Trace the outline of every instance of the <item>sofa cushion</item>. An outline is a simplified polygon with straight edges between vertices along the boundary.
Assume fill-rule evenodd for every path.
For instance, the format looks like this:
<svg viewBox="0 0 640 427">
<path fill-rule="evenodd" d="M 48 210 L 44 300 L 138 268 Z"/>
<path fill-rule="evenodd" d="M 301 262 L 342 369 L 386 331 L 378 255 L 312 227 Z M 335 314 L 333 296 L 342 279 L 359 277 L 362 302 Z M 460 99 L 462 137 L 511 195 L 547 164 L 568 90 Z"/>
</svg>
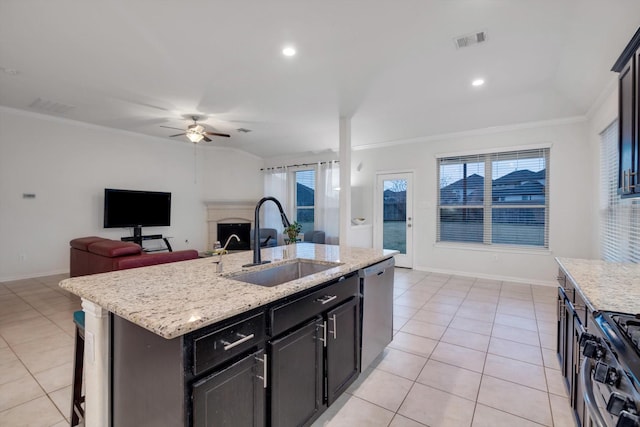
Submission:
<svg viewBox="0 0 640 427">
<path fill-rule="evenodd" d="M 117 270 L 121 270 L 141 267 L 162 264 L 194 259 L 198 258 L 198 252 L 195 250 L 183 250 L 181 251 L 167 252 L 148 254 L 144 254 L 137 256 L 124 257 L 113 260 L 113 267 Z"/>
<path fill-rule="evenodd" d="M 109 240 L 104 238 L 95 236 L 87 236 L 89 237 L 77 238 L 70 241 L 70 246 L 79 250 L 88 251 L 88 246 L 93 243 L 100 241 Z"/>
<path fill-rule="evenodd" d="M 95 242 L 88 245 L 88 251 L 95 254 L 111 258 L 129 255 L 136 255 L 142 253 L 142 248 L 137 244 L 130 242 L 124 242 L 106 239 L 104 240 Z"/>
</svg>

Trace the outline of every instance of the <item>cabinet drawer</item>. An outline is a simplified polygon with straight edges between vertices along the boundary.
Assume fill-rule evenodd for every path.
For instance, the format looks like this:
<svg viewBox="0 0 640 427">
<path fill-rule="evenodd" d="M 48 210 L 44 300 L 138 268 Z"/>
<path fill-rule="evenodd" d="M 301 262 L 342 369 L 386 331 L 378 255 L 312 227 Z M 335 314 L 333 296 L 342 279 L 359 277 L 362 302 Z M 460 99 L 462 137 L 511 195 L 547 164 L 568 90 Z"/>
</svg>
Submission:
<svg viewBox="0 0 640 427">
<path fill-rule="evenodd" d="M 344 279 L 333 283 L 321 289 L 273 308 L 269 311 L 270 315 L 270 324 L 271 336 L 275 336 L 335 306 L 353 296 L 358 294 L 358 276 L 354 274 Z"/>
<path fill-rule="evenodd" d="M 197 375 L 237 355 L 250 348 L 263 342 L 265 333 L 265 314 L 263 312 L 241 319 L 227 326 L 193 340 L 193 366 L 194 374 Z"/>
</svg>

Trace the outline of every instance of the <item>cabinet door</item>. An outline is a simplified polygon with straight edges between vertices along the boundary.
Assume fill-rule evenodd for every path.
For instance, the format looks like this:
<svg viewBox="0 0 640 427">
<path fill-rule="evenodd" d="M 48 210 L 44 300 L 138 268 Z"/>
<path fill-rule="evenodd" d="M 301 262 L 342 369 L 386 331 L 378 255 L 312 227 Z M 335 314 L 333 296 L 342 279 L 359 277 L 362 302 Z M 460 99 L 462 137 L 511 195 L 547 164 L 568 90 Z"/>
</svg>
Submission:
<svg viewBox="0 0 640 427">
<path fill-rule="evenodd" d="M 621 194 L 630 194 L 634 192 L 640 192 L 640 189 L 635 186 L 638 181 L 637 172 L 638 151 L 637 130 L 637 88 L 636 84 L 637 66 L 636 61 L 638 56 L 633 56 L 629 62 L 620 73 L 619 78 L 619 179 L 618 186 Z"/>
<path fill-rule="evenodd" d="M 572 335 L 572 345 L 574 350 L 573 355 L 573 375 L 574 380 L 572 384 L 572 405 L 575 412 L 581 421 L 585 420 L 585 408 L 582 385 L 581 381 L 579 379 L 580 373 L 580 369 L 583 357 L 580 351 L 579 340 L 582 333 L 585 329 L 577 313 L 573 320 Z"/>
<path fill-rule="evenodd" d="M 268 342 L 270 364 L 269 377 L 271 417 L 271 426 L 284 427 L 292 427 L 308 425 L 321 411 L 323 404 L 323 376 L 321 330 L 323 325 L 321 317 L 317 317 L 281 338 Z"/>
<path fill-rule="evenodd" d="M 568 387 L 569 384 L 569 379 L 567 373 L 567 349 L 568 323 L 566 317 L 567 310 L 566 309 L 567 297 L 563 288 L 559 286 L 558 291 L 558 297 L 557 301 L 558 305 L 557 342 L 557 353 L 562 374 Z"/>
<path fill-rule="evenodd" d="M 359 299 L 354 297 L 326 314 L 327 328 L 326 350 L 327 378 L 327 404 L 331 405 L 357 377 L 359 372 L 360 358 L 359 316 Z"/>
<path fill-rule="evenodd" d="M 263 379 L 263 350 L 248 355 L 236 363 L 209 376 L 195 383 L 192 390 L 193 406 L 193 427 L 234 426 L 261 427 L 265 425 L 265 391 Z"/>
<path fill-rule="evenodd" d="M 562 371 L 566 379 L 568 385 L 568 389 L 570 392 L 574 384 L 573 366 L 574 352 L 575 350 L 573 344 L 573 324 L 575 313 L 573 306 L 568 300 L 565 300 L 564 314 L 565 330 L 565 350 Z"/>
</svg>

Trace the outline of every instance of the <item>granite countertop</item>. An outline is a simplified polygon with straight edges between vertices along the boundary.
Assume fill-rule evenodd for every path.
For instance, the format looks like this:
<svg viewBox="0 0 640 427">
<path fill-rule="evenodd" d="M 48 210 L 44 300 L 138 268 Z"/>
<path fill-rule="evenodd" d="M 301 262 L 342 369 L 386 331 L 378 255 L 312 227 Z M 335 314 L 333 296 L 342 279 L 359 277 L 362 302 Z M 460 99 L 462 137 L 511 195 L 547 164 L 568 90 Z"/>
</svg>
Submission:
<svg viewBox="0 0 640 427">
<path fill-rule="evenodd" d="M 72 278 L 60 281 L 60 287 L 163 337 L 169 339 L 174 338 L 323 283 L 393 256 L 397 251 L 357 248 L 305 243 L 293 245 L 261 249 L 262 260 L 272 260 L 270 264 L 247 268 L 241 266 L 252 262 L 253 251 L 223 255 L 223 273 L 216 273 L 217 256 L 192 260 Z M 289 262 L 297 258 L 312 259 L 321 262 L 340 262 L 339 266 L 293 281 L 272 287 L 264 287 L 232 280 L 227 275 L 241 271 L 255 271 L 270 267 L 277 263 Z"/>
<path fill-rule="evenodd" d="M 602 311 L 615 311 L 634 314 L 640 313 L 640 265 L 632 263 L 618 263 L 595 260 L 564 258 L 556 258 L 558 263 L 587 300 L 593 310 Z"/>
</svg>

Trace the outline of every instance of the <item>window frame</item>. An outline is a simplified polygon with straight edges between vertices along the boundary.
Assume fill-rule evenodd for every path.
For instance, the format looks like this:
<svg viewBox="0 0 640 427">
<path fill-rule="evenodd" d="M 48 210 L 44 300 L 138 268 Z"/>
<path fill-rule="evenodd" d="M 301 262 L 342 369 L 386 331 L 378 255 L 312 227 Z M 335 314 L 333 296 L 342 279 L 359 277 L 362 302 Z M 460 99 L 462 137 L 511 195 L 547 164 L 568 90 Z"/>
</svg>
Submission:
<svg viewBox="0 0 640 427">
<path fill-rule="evenodd" d="M 436 189 L 437 193 L 436 214 L 436 245 L 457 245 L 472 249 L 483 248 L 532 251 L 549 251 L 550 215 L 550 195 L 549 190 L 551 145 L 544 144 L 536 146 L 509 148 L 497 150 L 478 151 L 471 153 L 442 154 L 436 156 Z M 494 179 L 484 179 L 493 176 L 493 168 L 494 162 L 512 157 L 524 156 L 533 154 L 538 150 L 545 161 L 544 204 L 529 203 L 509 204 L 494 201 L 493 190 Z M 542 209 L 544 213 L 543 237 L 541 245 L 531 244 L 505 243 L 494 242 L 493 229 L 493 214 L 495 209 Z M 443 204 L 441 199 L 442 165 L 447 164 L 457 164 L 464 165 L 471 163 L 484 163 L 483 189 L 483 198 L 482 203 Z M 441 240 L 441 214 L 443 208 L 464 209 L 482 209 L 482 242 L 458 240 Z M 466 184 L 464 191 L 466 195 Z"/>
</svg>

